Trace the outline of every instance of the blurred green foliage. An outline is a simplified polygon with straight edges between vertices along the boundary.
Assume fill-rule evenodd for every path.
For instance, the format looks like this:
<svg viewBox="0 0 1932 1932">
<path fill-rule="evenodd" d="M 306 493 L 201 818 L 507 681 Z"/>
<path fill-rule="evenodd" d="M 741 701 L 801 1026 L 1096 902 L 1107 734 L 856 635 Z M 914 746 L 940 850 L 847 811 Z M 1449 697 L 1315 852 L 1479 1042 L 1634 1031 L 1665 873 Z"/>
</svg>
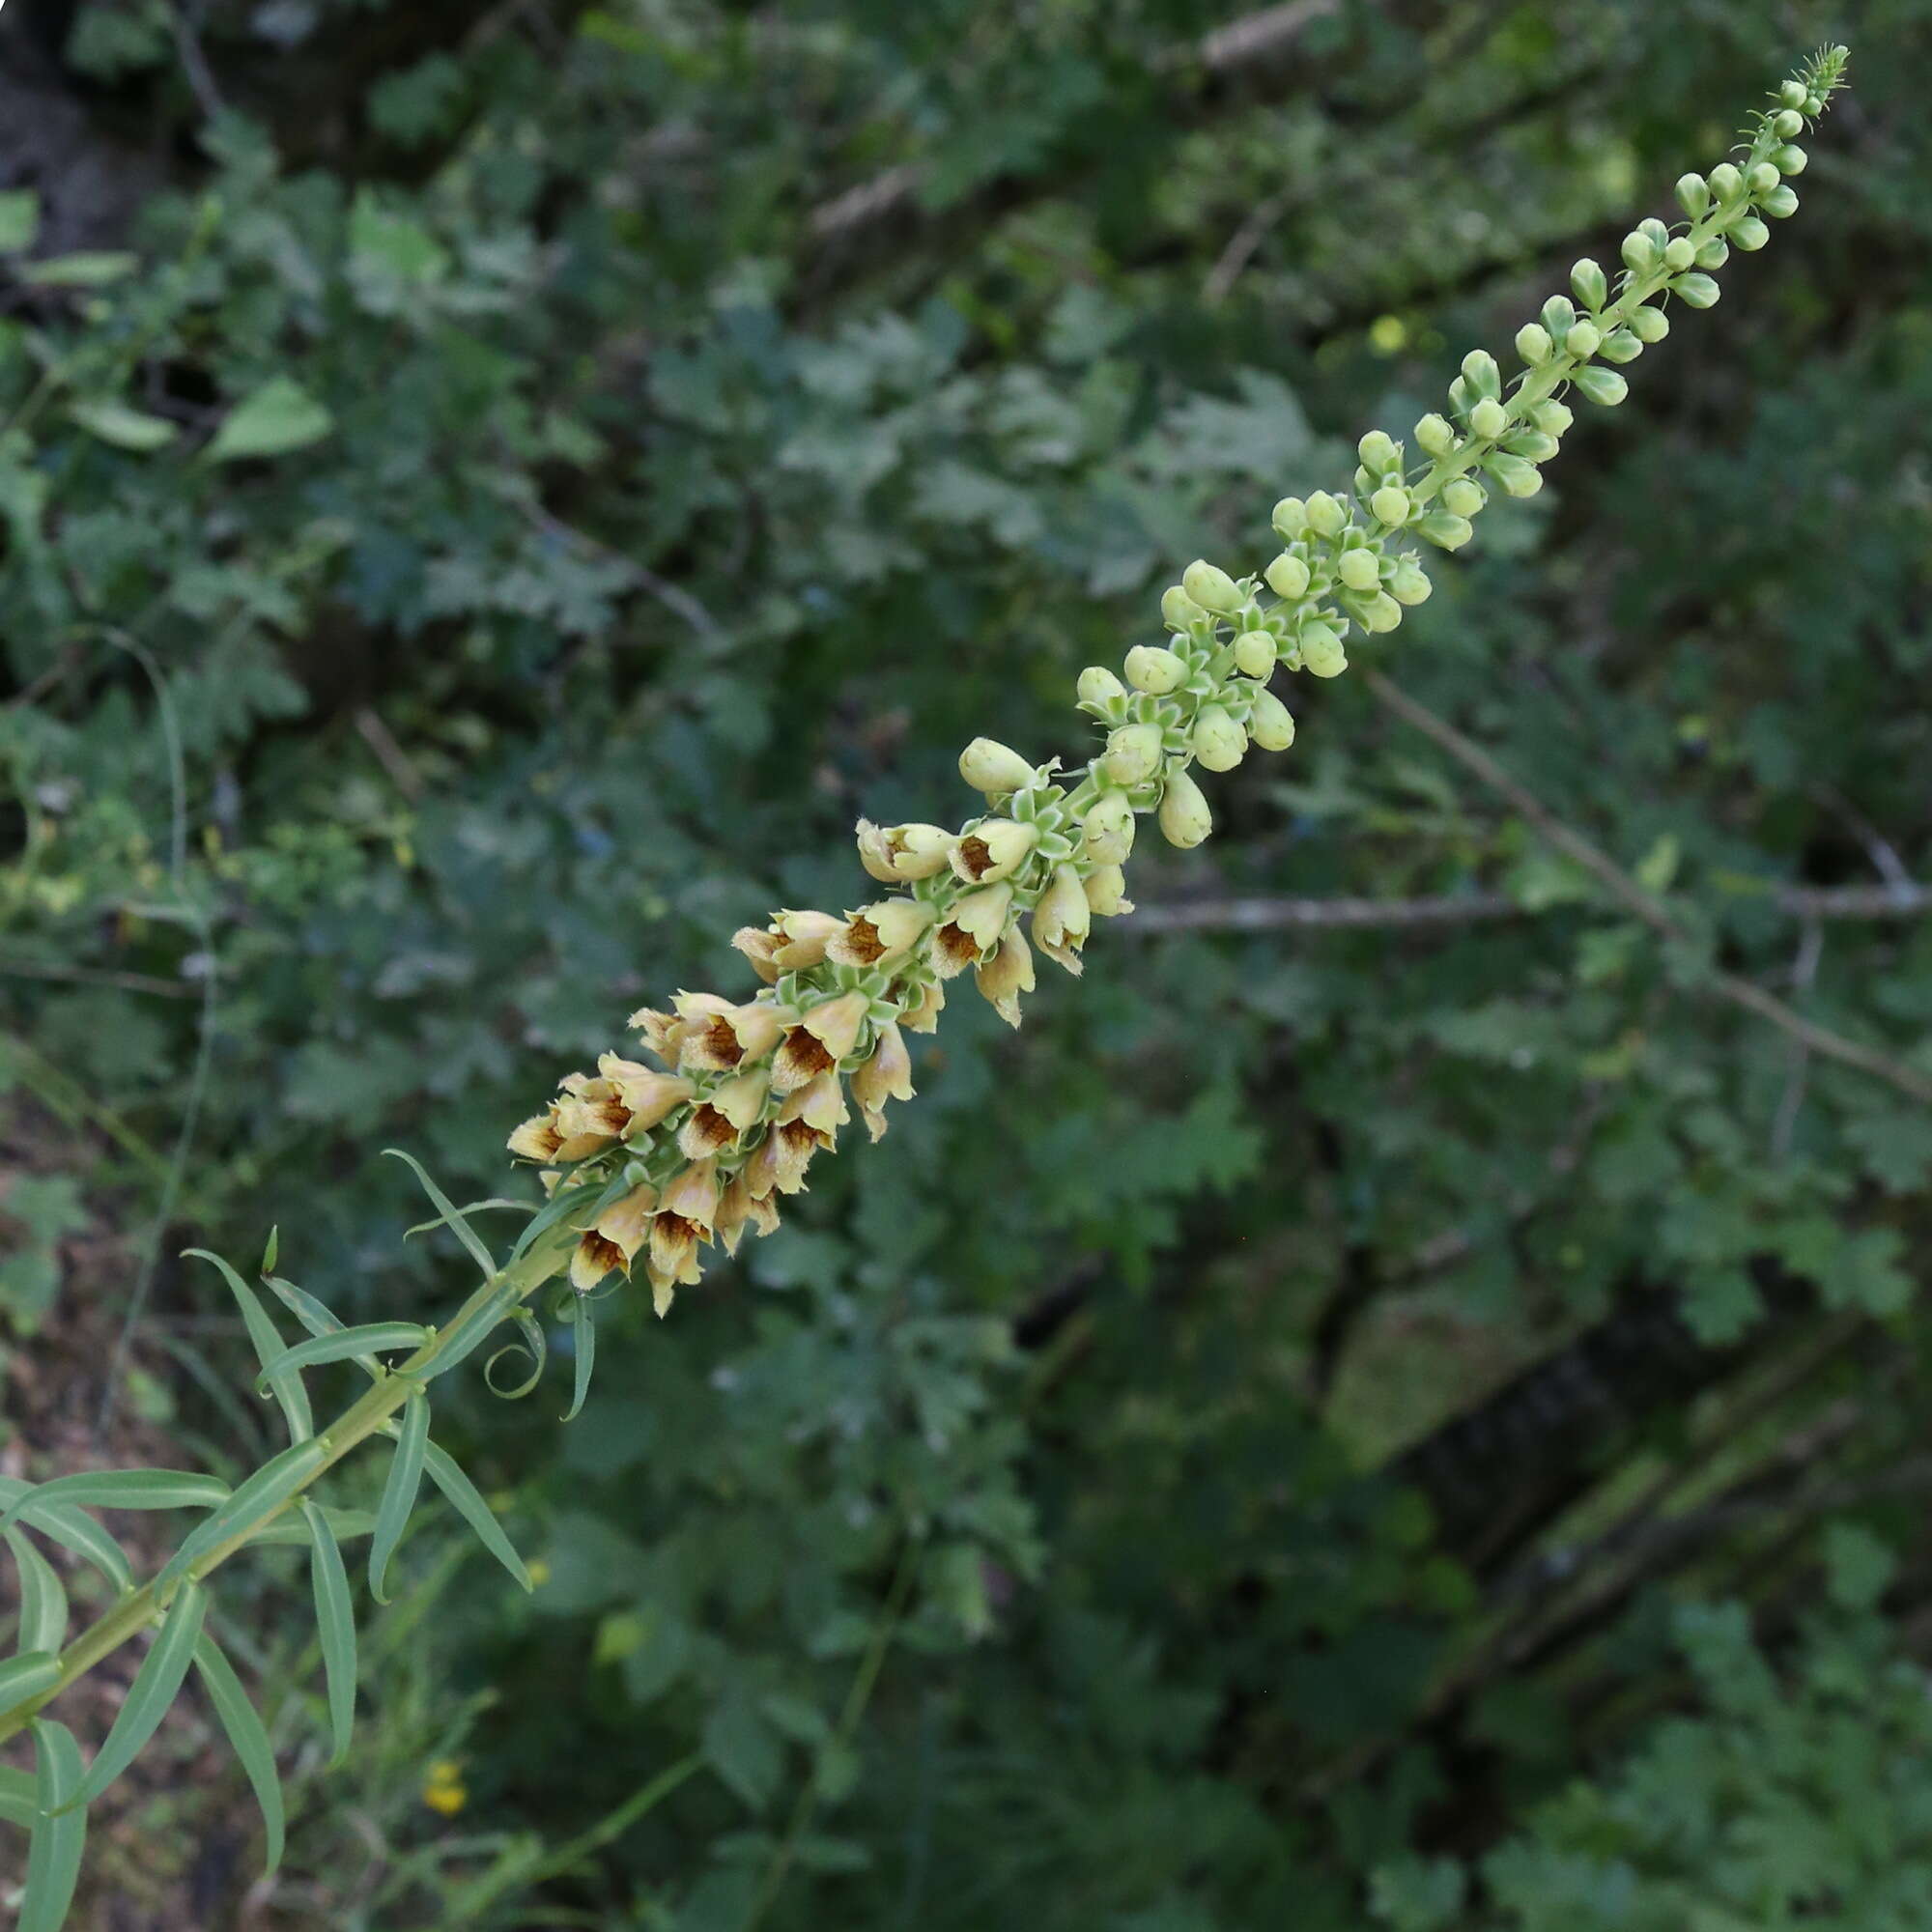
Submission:
<svg viewBox="0 0 1932 1932">
<path fill-rule="evenodd" d="M 1255 554 L 1276 495 L 1343 478 L 1363 427 L 1406 428 L 1472 342 L 1499 347 L 1579 253 L 1604 254 L 1807 44 L 1854 27 L 1854 88 L 1818 142 L 1800 218 L 1726 273 L 1727 301 L 1645 356 L 1624 410 L 1580 427 L 1544 495 L 1500 514 L 1378 662 L 1679 908 L 1706 956 L 1932 1072 L 1932 920 L 1794 921 L 1772 889 L 1863 883 L 1926 865 L 1929 338 L 1925 1 L 1583 9 L 1355 0 L 1240 17 L 1194 0 L 505 7 L 88 0 L 0 30 L 138 186 L 117 230 L 17 132 L 0 143 L 0 924 L 7 1078 L 100 1137 L 102 1197 L 150 1206 L 198 1089 L 182 1232 L 241 1253 L 279 1220 L 284 1263 L 350 1318 L 435 1319 L 464 1278 L 453 1241 L 405 1251 L 412 1184 L 378 1147 L 413 1148 L 460 1197 L 504 1191 L 503 1135 L 648 996 L 743 979 L 725 935 L 772 906 L 850 900 L 853 819 L 946 816 L 972 731 L 1048 753 L 1079 667 L 1152 636 L 1153 597 L 1191 554 Z M 1136 866 L 1141 902 L 1504 891 L 1518 919 L 1412 928 L 1108 933 L 1013 1039 L 959 1000 L 888 1144 L 819 1163 L 803 1211 L 660 1323 L 613 1303 L 583 1417 L 469 1395 L 466 1456 L 550 1578 L 526 1605 L 476 1573 L 412 1627 L 411 1663 L 470 1716 L 461 1819 L 404 1813 L 391 1829 L 429 1852 L 477 1826 L 561 1847 L 693 1752 L 705 1769 L 562 1869 L 464 1917 L 428 1876 L 371 1922 L 1204 1931 L 1259 1925 L 1434 1927 L 1918 1925 L 1927 1913 L 1922 1563 L 1859 1589 L 1857 1550 L 1907 1545 L 1932 1120 L 1693 988 L 1695 973 L 1349 679 L 1298 693 L 1299 745 L 1227 781 L 1211 845 Z M 1681 1312 L 1697 1396 L 1553 1380 L 1541 1436 L 1456 1480 L 1492 1389 L 1637 1309 Z M 0 1308 L 36 1311 L 72 1198 L 28 1175 L 0 1203 L 30 1239 L 0 1274 Z M 315 1780 L 293 1831 L 291 1868 L 329 1883 L 342 1788 Z M 1827 1573 L 1838 1621 L 1793 1637 Z M 163 1320 L 207 1292 L 164 1270 Z"/>
</svg>

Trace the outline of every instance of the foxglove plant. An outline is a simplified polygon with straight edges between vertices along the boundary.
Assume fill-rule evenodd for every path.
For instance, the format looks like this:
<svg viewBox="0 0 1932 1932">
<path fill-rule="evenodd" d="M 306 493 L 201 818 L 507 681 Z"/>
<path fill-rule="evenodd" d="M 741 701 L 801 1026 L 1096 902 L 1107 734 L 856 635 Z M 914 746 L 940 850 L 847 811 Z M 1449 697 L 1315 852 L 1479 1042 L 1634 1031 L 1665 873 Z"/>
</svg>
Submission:
<svg viewBox="0 0 1932 1932">
<path fill-rule="evenodd" d="M 733 938 L 761 985 L 746 999 L 691 991 L 631 1016 L 645 1058 L 609 1053 L 509 1136 L 512 1154 L 538 1167 L 548 1199 L 500 1261 L 419 1166 L 425 1191 L 480 1270 L 481 1283 L 444 1328 L 390 1321 L 348 1327 L 276 1269 L 272 1236 L 259 1278 L 306 1337 L 289 1347 L 252 1286 L 216 1256 L 286 1423 L 290 1445 L 232 1490 L 209 1475 L 154 1469 L 87 1472 L 36 1485 L 0 1478 L 0 1529 L 19 1577 L 16 1654 L 0 1664 L 0 1738 L 32 1731 L 36 1773 L 0 1769 L 0 1819 L 31 1833 L 19 1932 L 54 1932 L 66 1919 L 83 1855 L 86 1807 L 133 1760 L 195 1669 L 263 1804 L 270 1867 L 282 1850 L 282 1803 L 269 1737 L 208 1626 L 210 1576 L 244 1546 L 275 1541 L 308 1548 L 337 1758 L 347 1751 L 354 1708 L 355 1630 L 342 1540 L 367 1535 L 376 1600 L 426 1475 L 525 1588 L 529 1576 L 475 1488 L 430 1436 L 430 1385 L 512 1322 L 541 1368 L 544 1330 L 526 1304 L 554 1282 L 575 1328 L 575 1415 L 593 1371 L 592 1300 L 609 1278 L 642 1271 L 660 1316 L 700 1276 L 704 1253 L 769 1231 L 856 1106 L 874 1140 L 914 1087 L 906 1035 L 933 1032 L 952 985 L 965 978 L 1015 1027 L 1040 954 L 1075 975 L 1094 922 L 1130 913 L 1123 871 L 1145 814 L 1175 846 L 1198 846 L 1213 824 L 1196 771 L 1231 771 L 1250 750 L 1286 751 L 1296 727 L 1269 683 L 1277 669 L 1331 678 L 1347 668 L 1349 641 L 1393 630 L 1432 590 L 1421 549 L 1460 550 L 1492 494 L 1533 496 L 1574 417 L 1566 394 L 1609 407 L 1625 398 L 1624 366 L 1669 332 L 1669 299 L 1707 309 L 1731 247 L 1754 251 L 1798 205 L 1799 135 L 1826 110 L 1848 58 L 1834 46 L 1807 61 L 1750 120 L 1736 159 L 1677 182 L 1678 220 L 1646 219 L 1624 238 L 1615 273 L 1586 259 L 1516 337 L 1516 375 L 1480 349 L 1464 358 L 1446 406 L 1414 424 L 1415 458 L 1380 429 L 1363 436 L 1350 490 L 1283 498 L 1271 514 L 1279 553 L 1247 576 L 1196 560 L 1160 601 L 1165 640 L 1134 644 L 1118 673 L 1096 666 L 1080 674 L 1076 703 L 1106 734 L 1098 752 L 1073 771 L 981 737 L 965 748 L 959 771 L 987 808 L 954 832 L 932 824 L 858 825 L 858 854 L 879 895 L 842 915 L 788 908 Z M 147 1630 L 156 1634 L 115 1722 L 90 1764 L 47 1706 L 77 1678 Z M 88 1507 L 207 1510 L 157 1575 L 143 1584 Z M 368 1516 L 320 1505 L 309 1492 L 325 1472 L 375 1435 L 395 1445 L 379 1508 Z M 66 1591 L 35 1538 L 61 1545 L 107 1577 L 114 1605 L 70 1641 Z M 360 1365 L 370 1386 L 327 1428 L 316 1428 L 303 1373 L 344 1359 Z"/>
</svg>

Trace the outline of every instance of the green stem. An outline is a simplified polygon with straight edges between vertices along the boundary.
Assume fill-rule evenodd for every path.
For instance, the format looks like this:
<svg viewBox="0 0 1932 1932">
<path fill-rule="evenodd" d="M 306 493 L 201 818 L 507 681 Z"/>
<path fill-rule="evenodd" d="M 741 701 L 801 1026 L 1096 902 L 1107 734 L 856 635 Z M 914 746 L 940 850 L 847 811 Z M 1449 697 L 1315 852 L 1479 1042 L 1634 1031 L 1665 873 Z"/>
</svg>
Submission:
<svg viewBox="0 0 1932 1932">
<path fill-rule="evenodd" d="M 507 1318 L 511 1310 L 555 1274 L 576 1236 L 569 1230 L 557 1230 L 472 1293 L 448 1326 L 432 1334 L 407 1361 L 373 1384 L 314 1439 L 326 1452 L 299 1490 L 244 1520 L 180 1577 L 160 1588 L 154 1580 L 128 1593 L 61 1652 L 59 1677 L 50 1688 L 0 1713 L 0 1742 L 23 1729 L 35 1715 L 82 1675 L 161 1617 L 180 1587 L 204 1578 L 295 1504 L 322 1474 L 384 1426 L 445 1357 Z"/>
</svg>

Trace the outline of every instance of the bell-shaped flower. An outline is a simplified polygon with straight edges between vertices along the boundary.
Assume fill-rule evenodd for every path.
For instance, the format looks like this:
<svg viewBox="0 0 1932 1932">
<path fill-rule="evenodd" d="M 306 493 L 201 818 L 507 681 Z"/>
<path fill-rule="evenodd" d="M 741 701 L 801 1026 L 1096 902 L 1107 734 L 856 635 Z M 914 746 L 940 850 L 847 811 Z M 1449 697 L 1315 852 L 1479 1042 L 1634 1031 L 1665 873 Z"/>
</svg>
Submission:
<svg viewBox="0 0 1932 1932">
<path fill-rule="evenodd" d="M 1034 990 L 1036 984 L 1031 947 L 1015 925 L 1004 934 L 997 953 L 977 969 L 976 978 L 980 989 L 1003 1019 L 1015 1028 L 1021 1024 L 1019 995 Z"/>
<path fill-rule="evenodd" d="M 1031 929 L 1033 942 L 1065 970 L 1077 977 L 1082 971 L 1080 953 L 1091 927 L 1092 913 L 1080 876 L 1069 864 L 1057 867 L 1050 884 L 1035 907 Z"/>
<path fill-rule="evenodd" d="M 998 941 L 1007 924 L 1012 900 L 1010 886 L 1003 882 L 967 895 L 957 900 L 936 933 L 932 952 L 933 966 L 942 979 L 954 976 L 979 962 Z"/>
</svg>

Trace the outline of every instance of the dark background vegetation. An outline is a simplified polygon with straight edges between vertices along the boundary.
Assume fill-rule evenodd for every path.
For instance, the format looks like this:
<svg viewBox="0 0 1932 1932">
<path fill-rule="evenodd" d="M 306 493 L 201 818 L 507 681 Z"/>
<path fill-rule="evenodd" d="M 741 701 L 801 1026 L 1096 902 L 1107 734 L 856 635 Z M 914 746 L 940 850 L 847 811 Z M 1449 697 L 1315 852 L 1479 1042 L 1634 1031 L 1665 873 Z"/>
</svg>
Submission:
<svg viewBox="0 0 1932 1932">
<path fill-rule="evenodd" d="M 1541 497 L 1496 509 L 1402 633 L 1360 651 L 1671 906 L 1667 942 L 1354 675 L 1294 693 L 1301 743 L 1222 782 L 1213 842 L 1136 866 L 1145 921 L 1096 937 L 1083 981 L 1051 978 L 1018 1037 L 958 999 L 888 1143 L 821 1163 L 801 1212 L 656 1323 L 639 1295 L 608 1307 L 590 1406 L 562 1429 L 563 1390 L 445 1401 L 450 1435 L 549 1580 L 526 1601 L 433 1519 L 404 1553 L 415 1589 L 372 1623 L 356 1759 L 322 1775 L 317 1668 L 298 1574 L 268 1556 L 217 1591 L 217 1613 L 261 1677 L 298 1805 L 287 1873 L 253 1892 L 248 1799 L 188 1705 L 98 1842 L 87 1925 L 1010 1928 L 1180 1932 L 1932 1925 L 1932 1601 L 1920 1274 L 1932 1214 L 1932 1110 L 1714 993 L 1719 967 L 1932 1077 L 1932 717 L 1926 704 L 1932 370 L 1932 5 L 1302 0 L 1246 14 L 1211 0 L 838 0 L 753 7 L 685 0 L 11 0 L 0 26 L 0 1260 L 8 1469 L 201 1455 L 240 1471 L 269 1439 L 217 1284 L 171 1258 L 197 1237 L 247 1262 L 278 1221 L 283 1266 L 354 1318 L 435 1318 L 466 1285 L 453 1243 L 399 1239 L 420 1208 L 387 1143 L 413 1149 L 460 1199 L 510 1189 L 501 1138 L 647 996 L 744 980 L 725 935 L 772 906 L 853 898 L 852 819 L 956 816 L 963 736 L 1071 752 L 1074 673 L 1150 637 L 1157 591 L 1196 553 L 1256 566 L 1275 496 L 1343 479 L 1363 428 L 1407 429 L 1473 342 L 1500 348 L 1567 270 L 1722 155 L 1746 110 L 1818 39 L 1852 40 L 1854 87 L 1816 140 L 1801 213 L 1635 368 L 1628 405 L 1585 414 Z M 143 1280 L 149 1307 L 103 1430 L 103 1369 Z M 434 1759 L 460 1765 L 461 1810 L 422 1802 Z"/>
</svg>

